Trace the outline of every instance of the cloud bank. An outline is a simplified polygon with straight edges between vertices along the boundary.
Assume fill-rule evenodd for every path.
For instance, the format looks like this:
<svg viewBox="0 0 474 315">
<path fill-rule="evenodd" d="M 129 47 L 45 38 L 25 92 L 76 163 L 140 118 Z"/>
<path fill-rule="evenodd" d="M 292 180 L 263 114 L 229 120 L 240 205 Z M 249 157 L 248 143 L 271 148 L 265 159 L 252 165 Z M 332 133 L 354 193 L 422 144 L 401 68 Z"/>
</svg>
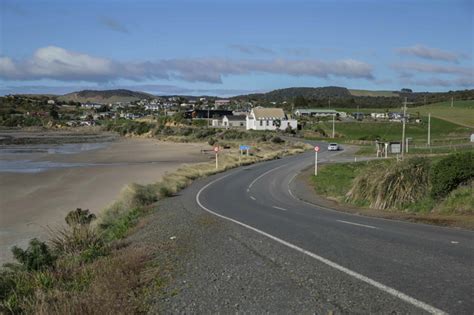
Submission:
<svg viewBox="0 0 474 315">
<path fill-rule="evenodd" d="M 397 49 L 397 52 L 401 55 L 405 55 L 414 56 L 425 59 L 434 60 L 446 61 L 458 63 L 461 59 L 465 58 L 465 54 L 451 52 L 425 46 L 418 44 L 413 46 L 407 47 L 402 47 Z"/>
<path fill-rule="evenodd" d="M 149 79 L 178 79 L 190 82 L 222 83 L 222 78 L 229 75 L 264 74 L 276 74 L 294 76 L 307 76 L 323 78 L 338 77 L 373 80 L 373 66 L 364 62 L 351 59 L 328 61 L 309 59 L 296 60 L 291 59 L 251 60 L 239 60 L 220 58 L 161 59 L 163 60 L 132 62 L 123 62 L 67 50 L 53 45 L 36 50 L 30 58 L 19 60 L 14 60 L 8 57 L 0 57 L 0 78 L 8 80 L 25 80 L 52 79 L 66 81 L 111 82 L 121 79 L 126 79 L 136 81 L 143 81 Z"/>
</svg>

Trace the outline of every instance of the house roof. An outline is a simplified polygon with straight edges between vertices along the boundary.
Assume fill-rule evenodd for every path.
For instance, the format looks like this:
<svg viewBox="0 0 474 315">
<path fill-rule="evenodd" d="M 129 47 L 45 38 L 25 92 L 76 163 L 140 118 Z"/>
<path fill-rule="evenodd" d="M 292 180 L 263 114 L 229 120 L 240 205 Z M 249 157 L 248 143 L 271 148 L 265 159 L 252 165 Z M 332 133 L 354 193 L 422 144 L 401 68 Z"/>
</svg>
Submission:
<svg viewBox="0 0 474 315">
<path fill-rule="evenodd" d="M 226 114 L 227 119 L 230 121 L 244 121 L 246 120 L 246 116 L 244 115 L 231 115 L 227 116 Z"/>
<path fill-rule="evenodd" d="M 254 108 L 253 111 L 254 114 L 256 119 L 264 119 L 268 118 L 277 119 L 284 119 L 285 115 L 283 109 L 279 108 Z"/>
</svg>

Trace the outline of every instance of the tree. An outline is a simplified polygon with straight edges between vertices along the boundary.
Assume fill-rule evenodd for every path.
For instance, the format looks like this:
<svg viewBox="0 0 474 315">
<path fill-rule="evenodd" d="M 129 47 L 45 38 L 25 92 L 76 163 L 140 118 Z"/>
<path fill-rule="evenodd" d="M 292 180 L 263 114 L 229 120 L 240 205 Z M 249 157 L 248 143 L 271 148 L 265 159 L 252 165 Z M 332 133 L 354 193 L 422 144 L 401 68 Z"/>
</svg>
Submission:
<svg viewBox="0 0 474 315">
<path fill-rule="evenodd" d="M 306 99 L 302 96 L 297 96 L 294 101 L 294 104 L 296 108 L 303 108 L 307 107 L 308 103 Z"/>
<path fill-rule="evenodd" d="M 56 120 L 59 119 L 59 114 L 55 107 L 52 107 L 50 110 L 49 115 L 50 113 L 50 117 Z"/>
</svg>

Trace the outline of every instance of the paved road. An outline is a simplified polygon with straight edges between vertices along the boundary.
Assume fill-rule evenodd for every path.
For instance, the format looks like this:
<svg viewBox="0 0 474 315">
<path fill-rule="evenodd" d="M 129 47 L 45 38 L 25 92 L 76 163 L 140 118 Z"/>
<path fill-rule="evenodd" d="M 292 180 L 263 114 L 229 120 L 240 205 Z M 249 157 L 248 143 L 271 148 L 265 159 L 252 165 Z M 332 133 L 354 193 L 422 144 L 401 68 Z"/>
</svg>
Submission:
<svg viewBox="0 0 474 315">
<path fill-rule="evenodd" d="M 277 242 L 312 258 L 315 264 L 325 264 L 339 271 L 341 277 L 348 277 L 370 285 L 415 307 L 421 312 L 435 313 L 472 314 L 474 310 L 474 232 L 468 231 L 360 216 L 334 211 L 309 204 L 296 198 L 292 192 L 292 183 L 296 174 L 314 162 L 314 152 L 308 152 L 300 155 L 240 168 L 216 176 L 199 190 L 195 201 L 204 209 L 267 237 L 269 242 Z M 339 159 L 339 153 L 328 152 L 324 148 L 319 154 L 321 162 Z"/>
</svg>

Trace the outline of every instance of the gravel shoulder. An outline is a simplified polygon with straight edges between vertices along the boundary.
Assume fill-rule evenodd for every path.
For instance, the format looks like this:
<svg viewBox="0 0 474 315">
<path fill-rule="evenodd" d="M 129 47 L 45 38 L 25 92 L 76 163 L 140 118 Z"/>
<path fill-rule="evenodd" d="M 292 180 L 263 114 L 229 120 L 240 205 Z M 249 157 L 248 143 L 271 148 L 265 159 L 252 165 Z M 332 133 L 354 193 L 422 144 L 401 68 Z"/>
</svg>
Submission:
<svg viewBox="0 0 474 315">
<path fill-rule="evenodd" d="M 209 214 L 197 206 L 195 197 L 198 190 L 216 176 L 199 180 L 176 196 L 162 200 L 156 206 L 156 210 L 143 221 L 136 230 L 127 240 L 130 246 L 144 246 L 154 253 L 152 265 L 161 268 L 161 283 L 149 295 L 150 313 L 224 313 L 237 312 L 260 313 L 316 313 L 320 314 L 343 313 L 420 313 L 420 310 L 362 282 L 358 281 L 306 256 L 247 229 Z"/>
</svg>

